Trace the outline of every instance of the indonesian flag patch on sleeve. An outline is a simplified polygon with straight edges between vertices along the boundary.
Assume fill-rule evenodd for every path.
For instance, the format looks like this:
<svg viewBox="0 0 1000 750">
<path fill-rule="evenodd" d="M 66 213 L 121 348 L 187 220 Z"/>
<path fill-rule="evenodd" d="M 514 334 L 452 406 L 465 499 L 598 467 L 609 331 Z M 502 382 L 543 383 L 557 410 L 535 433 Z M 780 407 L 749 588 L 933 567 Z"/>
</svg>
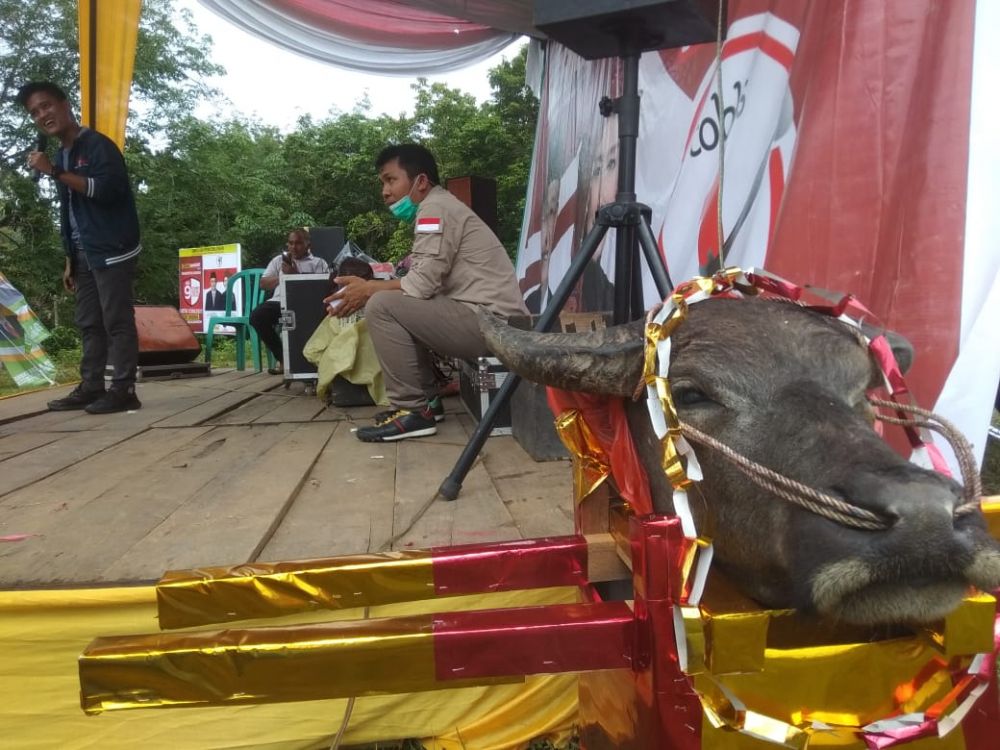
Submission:
<svg viewBox="0 0 1000 750">
<path fill-rule="evenodd" d="M 437 217 L 425 217 L 417 219 L 416 228 L 416 233 L 440 233 L 443 229 L 443 222 L 441 218 Z"/>
</svg>

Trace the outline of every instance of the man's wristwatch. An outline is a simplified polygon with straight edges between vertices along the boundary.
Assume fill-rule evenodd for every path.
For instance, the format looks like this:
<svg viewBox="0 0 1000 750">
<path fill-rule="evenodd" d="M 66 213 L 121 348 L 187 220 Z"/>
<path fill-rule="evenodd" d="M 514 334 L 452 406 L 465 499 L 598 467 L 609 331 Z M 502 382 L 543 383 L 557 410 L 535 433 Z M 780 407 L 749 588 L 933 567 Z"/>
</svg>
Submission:
<svg viewBox="0 0 1000 750">
<path fill-rule="evenodd" d="M 49 175 L 53 180 L 57 180 L 66 170 L 59 165 L 56 164 L 52 166 L 52 170 Z"/>
</svg>

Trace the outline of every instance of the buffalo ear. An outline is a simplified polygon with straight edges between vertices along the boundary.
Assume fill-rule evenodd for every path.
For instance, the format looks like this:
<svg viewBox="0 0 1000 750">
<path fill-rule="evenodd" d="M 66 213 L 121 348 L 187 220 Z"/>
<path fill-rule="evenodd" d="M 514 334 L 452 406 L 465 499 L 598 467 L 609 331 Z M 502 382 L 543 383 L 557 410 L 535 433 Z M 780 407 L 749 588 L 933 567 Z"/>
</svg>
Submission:
<svg viewBox="0 0 1000 750">
<path fill-rule="evenodd" d="M 890 345 L 893 353 L 902 373 L 904 374 L 911 368 L 915 355 L 914 348 L 907 338 L 896 332 L 887 330 L 884 334 Z"/>
</svg>

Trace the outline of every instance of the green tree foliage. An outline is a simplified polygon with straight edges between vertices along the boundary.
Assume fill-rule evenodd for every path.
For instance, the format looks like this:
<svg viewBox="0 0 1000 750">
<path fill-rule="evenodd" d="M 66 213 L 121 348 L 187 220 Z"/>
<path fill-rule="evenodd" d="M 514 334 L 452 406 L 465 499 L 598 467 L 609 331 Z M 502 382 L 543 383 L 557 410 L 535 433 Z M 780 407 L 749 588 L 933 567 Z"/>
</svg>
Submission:
<svg viewBox="0 0 1000 750">
<path fill-rule="evenodd" d="M 137 202 L 142 226 L 144 250 L 137 296 L 163 302 L 177 299 L 177 248 L 239 241 L 243 246 L 245 267 L 262 266 L 283 243 L 289 226 L 315 224 L 315 218 L 302 210 L 300 198 L 284 178 L 286 166 L 281 135 L 274 129 L 238 120 L 215 124 L 186 117 L 166 130 L 167 143 L 155 153 L 145 149 L 129 152 L 130 171 L 138 185 Z"/>
<path fill-rule="evenodd" d="M 32 182 L 23 162 L 38 133 L 14 98 L 19 87 L 26 81 L 49 79 L 61 85 L 74 100 L 79 94 L 78 0 L 0 0 L 0 266 L 18 285 L 38 312 L 50 321 L 62 307 L 68 313 L 72 305 L 61 289 L 62 249 L 56 226 L 55 193 L 48 181 Z M 144 147 L 145 139 L 192 108 L 208 90 L 202 82 L 208 76 L 222 71 L 207 58 L 208 38 L 197 34 L 188 12 L 176 13 L 172 0 L 142 3 L 132 98 L 134 110 L 130 119 L 127 151 Z"/>
<path fill-rule="evenodd" d="M 512 59 L 503 61 L 490 71 L 491 99 L 479 107 L 472 97 L 439 83 L 431 84 L 421 78 L 414 87 L 417 94 L 415 118 L 420 128 L 419 133 L 438 158 L 443 179 L 466 175 L 490 177 L 497 181 L 498 219 L 498 234 L 513 258 L 521 225 L 531 161 L 531 152 L 538 109 L 537 99 L 525 84 L 526 47 Z"/>
</svg>

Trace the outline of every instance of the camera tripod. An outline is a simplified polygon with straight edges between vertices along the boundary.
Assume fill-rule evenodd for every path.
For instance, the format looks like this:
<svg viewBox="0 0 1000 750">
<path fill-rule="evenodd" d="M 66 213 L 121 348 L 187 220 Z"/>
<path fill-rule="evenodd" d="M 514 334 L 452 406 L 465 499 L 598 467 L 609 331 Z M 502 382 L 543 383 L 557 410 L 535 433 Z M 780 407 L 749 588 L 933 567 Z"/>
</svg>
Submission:
<svg viewBox="0 0 1000 750">
<path fill-rule="evenodd" d="M 638 71 L 640 52 L 630 50 L 620 56 L 623 63 L 623 94 L 617 99 L 602 98 L 599 106 L 602 116 L 618 115 L 619 166 L 616 201 L 602 206 L 597 211 L 595 224 L 585 236 L 577 253 L 533 329 L 540 332 L 549 331 L 610 228 L 616 228 L 613 321 L 617 325 L 643 316 L 641 264 L 637 246 L 641 249 L 661 299 L 669 295 L 672 285 L 650 225 L 651 209 L 637 201 L 635 191 L 636 151 L 639 128 L 640 97 L 638 91 Z M 482 417 L 451 472 L 439 488 L 438 494 L 448 500 L 456 500 L 463 481 L 484 444 L 502 407 L 508 403 L 521 378 L 512 372 L 506 379 Z"/>
</svg>

